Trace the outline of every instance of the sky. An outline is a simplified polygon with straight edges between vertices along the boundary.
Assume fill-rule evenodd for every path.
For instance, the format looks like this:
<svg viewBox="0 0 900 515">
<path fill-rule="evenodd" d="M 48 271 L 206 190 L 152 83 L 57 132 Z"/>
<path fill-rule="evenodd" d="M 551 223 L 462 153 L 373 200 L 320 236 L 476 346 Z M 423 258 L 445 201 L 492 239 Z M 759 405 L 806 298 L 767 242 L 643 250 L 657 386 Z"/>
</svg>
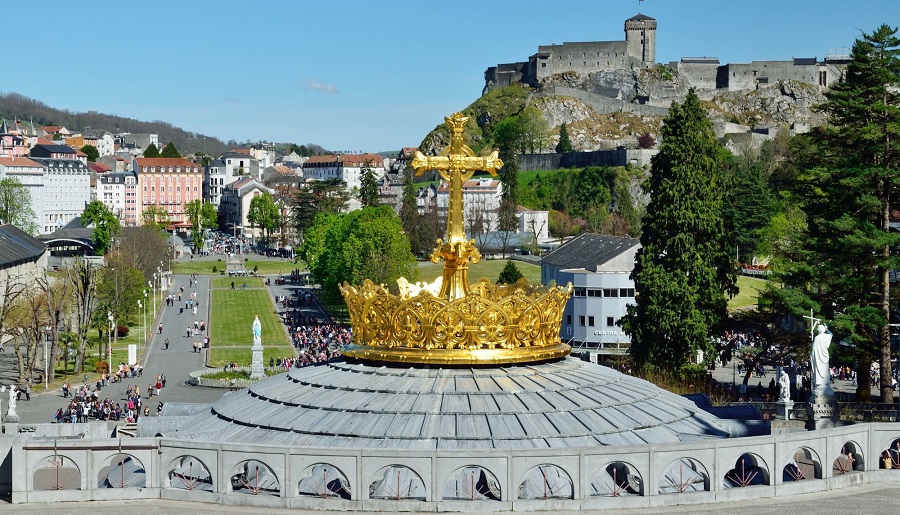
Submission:
<svg viewBox="0 0 900 515">
<path fill-rule="evenodd" d="M 484 69 L 499 63 L 525 61 L 541 45 L 580 41 L 624 40 L 624 20 L 640 12 L 657 19 L 657 63 L 667 63 L 688 56 L 718 57 L 722 63 L 744 63 L 754 60 L 786 60 L 796 57 L 823 57 L 833 49 L 849 49 L 862 32 L 871 32 L 881 24 L 900 25 L 900 0 L 548 0 L 367 1 L 345 0 L 171 0 L 75 3 L 49 0 L 36 9 L 31 2 L 3 2 L 0 15 L 8 38 L 0 80 L 0 92 L 16 92 L 56 108 L 78 112 L 95 111 L 148 121 L 161 120 L 194 132 L 229 140 L 316 143 L 330 150 L 376 152 L 414 146 L 448 114 L 465 108 L 482 94 Z"/>
</svg>

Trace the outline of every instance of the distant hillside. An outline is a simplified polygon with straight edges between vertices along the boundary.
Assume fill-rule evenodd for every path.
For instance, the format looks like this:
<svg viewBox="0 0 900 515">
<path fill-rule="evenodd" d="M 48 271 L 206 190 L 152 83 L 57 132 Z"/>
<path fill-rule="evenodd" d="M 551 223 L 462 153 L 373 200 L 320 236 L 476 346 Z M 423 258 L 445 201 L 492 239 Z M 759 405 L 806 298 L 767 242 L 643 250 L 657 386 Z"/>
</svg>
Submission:
<svg viewBox="0 0 900 515">
<path fill-rule="evenodd" d="M 0 117 L 9 120 L 16 119 L 26 122 L 33 120 L 36 128 L 47 125 L 59 125 L 73 131 L 81 131 L 87 128 L 115 133 L 125 132 L 136 133 L 158 133 L 161 146 L 172 141 L 182 154 L 190 154 L 198 152 L 216 156 L 229 149 L 239 145 L 235 142 L 226 143 L 216 138 L 184 130 L 169 123 L 158 121 L 146 122 L 92 111 L 80 113 L 50 107 L 41 102 L 17 93 L 0 94 Z"/>
</svg>

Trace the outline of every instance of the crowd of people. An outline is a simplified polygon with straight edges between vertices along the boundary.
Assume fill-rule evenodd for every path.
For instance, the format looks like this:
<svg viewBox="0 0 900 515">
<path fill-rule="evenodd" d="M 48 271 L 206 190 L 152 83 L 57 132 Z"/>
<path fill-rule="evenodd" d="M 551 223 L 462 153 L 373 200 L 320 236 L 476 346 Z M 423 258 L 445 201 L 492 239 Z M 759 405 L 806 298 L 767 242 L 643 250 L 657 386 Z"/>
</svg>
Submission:
<svg viewBox="0 0 900 515">
<path fill-rule="evenodd" d="M 92 419 L 100 421 L 114 421 L 137 422 L 141 415 L 148 416 L 150 412 L 149 403 L 145 403 L 141 395 L 140 388 L 136 385 L 128 385 L 124 400 L 118 402 L 106 397 L 101 399 L 101 389 L 97 388 L 92 390 L 85 384 L 70 393 L 70 387 L 67 383 L 63 389 L 65 398 L 71 393 L 72 397 L 66 406 L 58 409 L 54 415 L 54 421 L 58 423 L 84 423 Z M 159 397 L 165 382 L 164 373 L 157 376 L 156 383 L 149 386 L 147 391 L 149 400 L 153 395 L 154 390 Z M 164 403 L 157 403 L 157 415 L 161 412 Z"/>
</svg>

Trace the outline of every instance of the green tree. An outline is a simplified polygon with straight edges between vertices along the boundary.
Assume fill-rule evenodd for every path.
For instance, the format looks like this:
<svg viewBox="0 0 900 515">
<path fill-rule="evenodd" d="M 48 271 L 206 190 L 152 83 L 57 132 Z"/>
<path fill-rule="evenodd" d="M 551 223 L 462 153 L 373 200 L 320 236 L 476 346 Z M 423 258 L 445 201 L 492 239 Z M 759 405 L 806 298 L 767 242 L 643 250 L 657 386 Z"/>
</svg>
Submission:
<svg viewBox="0 0 900 515">
<path fill-rule="evenodd" d="M 373 170 L 370 162 L 367 161 L 362 168 L 361 180 L 361 184 L 359 192 L 359 199 L 363 207 L 373 207 L 379 205 L 379 196 L 377 179 Z"/>
<path fill-rule="evenodd" d="M 777 210 L 777 200 L 769 184 L 769 176 L 768 165 L 764 157 L 758 152 L 749 152 L 744 155 L 731 157 L 725 170 L 725 182 L 729 185 L 726 200 L 726 215 L 734 231 L 734 242 L 736 246 L 736 254 L 741 262 L 749 263 L 758 253 L 761 232 L 769 223 Z"/>
<path fill-rule="evenodd" d="M 98 149 L 92 145 L 85 145 L 79 149 L 87 155 L 87 160 L 91 162 L 95 162 L 100 155 Z"/>
<path fill-rule="evenodd" d="M 853 344 L 860 371 L 857 395 L 867 401 L 871 389 L 865 364 L 875 361 L 879 363 L 882 402 L 891 402 L 890 303 L 891 299 L 890 272 L 900 266 L 896 251 L 900 235 L 890 230 L 890 220 L 895 209 L 900 173 L 900 42 L 896 35 L 897 29 L 883 25 L 855 41 L 844 81 L 837 84 L 827 93 L 823 109 L 829 116 L 830 125 L 810 138 L 815 150 L 806 155 L 810 158 L 805 167 L 798 167 L 792 188 L 805 214 L 808 229 L 793 263 L 786 267 L 783 276 L 786 289 L 768 292 L 773 304 L 798 317 L 804 308 L 812 308 L 828 320 L 839 338 Z"/>
<path fill-rule="evenodd" d="M 194 244 L 194 248 L 200 250 L 204 242 L 204 234 L 207 229 L 214 230 L 217 226 L 217 220 L 218 216 L 215 207 L 211 203 L 206 203 L 199 199 L 196 199 L 185 204 L 185 213 L 192 226 L 192 239 Z"/>
<path fill-rule="evenodd" d="M 93 225 L 94 229 L 92 235 L 92 239 L 97 255 L 104 255 L 111 246 L 113 238 L 118 234 L 121 227 L 118 219 L 105 204 L 98 200 L 94 200 L 87 205 L 81 216 L 82 222 L 85 226 Z"/>
<path fill-rule="evenodd" d="M 169 216 L 167 211 L 155 205 L 151 205 L 145 208 L 144 208 L 141 214 L 141 225 L 152 227 L 158 230 L 162 230 L 167 228 L 169 224 Z"/>
<path fill-rule="evenodd" d="M 512 260 L 508 260 L 500 274 L 497 281 L 498 284 L 515 284 L 519 279 L 523 278 L 523 275 L 516 265 Z"/>
<path fill-rule="evenodd" d="M 301 184 L 295 197 L 295 206 L 294 215 L 297 232 L 301 239 L 305 237 L 305 232 L 312 224 L 317 214 L 322 213 L 336 214 L 342 211 L 346 205 L 349 198 L 346 188 L 346 183 L 339 179 L 335 178 L 322 181 L 315 181 Z"/>
<path fill-rule="evenodd" d="M 314 223 L 308 230 L 306 239 L 301 249 L 302 257 L 321 286 L 325 297 L 335 300 L 339 297 L 338 285 L 345 281 L 358 286 L 365 278 L 377 283 L 393 284 L 401 275 L 413 282 L 417 277 L 418 269 L 410 249 L 410 245 L 399 218 L 390 206 L 376 206 L 338 215 L 323 213 L 317 216 Z"/>
<path fill-rule="evenodd" d="M 416 193 L 414 182 L 414 169 L 408 166 L 403 169 L 403 187 L 399 215 L 403 229 L 410 241 L 412 251 L 414 255 L 420 256 L 425 252 L 429 250 L 420 238 L 423 232 L 419 226 L 420 218 Z"/>
<path fill-rule="evenodd" d="M 726 295 L 736 294 L 736 268 L 729 251 L 731 247 L 723 216 L 724 192 L 720 162 L 721 150 L 709 121 L 695 93 L 691 90 L 682 104 L 673 104 L 662 128 L 663 140 L 659 153 L 653 157 L 650 177 L 644 187 L 651 199 L 643 223 L 643 232 L 632 276 L 636 289 L 636 304 L 628 306 L 628 312 L 619 322 L 632 339 L 631 354 L 639 368 L 649 365 L 675 372 L 691 362 L 698 350 L 704 351 L 706 361 L 716 359 L 714 337 L 721 335 L 726 317 Z"/>
<path fill-rule="evenodd" d="M 27 188 L 16 178 L 12 177 L 7 177 L 0 180 L 0 223 L 14 225 L 25 232 L 36 236 L 39 228 L 35 222 L 36 217 L 32 207 L 31 195 Z"/>
<path fill-rule="evenodd" d="M 251 199 L 247 217 L 248 222 L 254 227 L 259 227 L 263 229 L 265 236 L 265 240 L 269 242 L 270 233 L 278 228 L 280 223 L 280 210 L 271 193 L 265 192 Z"/>
<path fill-rule="evenodd" d="M 573 147 L 569 136 L 568 134 L 567 125 L 564 121 L 560 127 L 560 138 L 555 148 L 556 153 L 573 152 Z"/>
<path fill-rule="evenodd" d="M 526 149 L 524 138 L 520 122 L 518 116 L 512 116 L 503 120 L 497 124 L 493 131 L 493 136 L 495 141 L 499 147 L 505 154 L 524 153 Z"/>
<path fill-rule="evenodd" d="M 150 143 L 143 153 L 143 158 L 156 158 L 160 157 L 160 153 L 158 148 L 152 143 Z"/>
<path fill-rule="evenodd" d="M 167 143 L 160 153 L 159 157 L 168 158 L 180 158 L 182 157 L 180 153 L 177 149 L 173 142 L 169 141 L 171 142 Z"/>
<path fill-rule="evenodd" d="M 541 111 L 536 107 L 532 105 L 525 108 L 518 117 L 524 147 L 531 153 L 540 153 L 549 148 L 550 138 L 550 131 L 549 124 Z"/>
</svg>

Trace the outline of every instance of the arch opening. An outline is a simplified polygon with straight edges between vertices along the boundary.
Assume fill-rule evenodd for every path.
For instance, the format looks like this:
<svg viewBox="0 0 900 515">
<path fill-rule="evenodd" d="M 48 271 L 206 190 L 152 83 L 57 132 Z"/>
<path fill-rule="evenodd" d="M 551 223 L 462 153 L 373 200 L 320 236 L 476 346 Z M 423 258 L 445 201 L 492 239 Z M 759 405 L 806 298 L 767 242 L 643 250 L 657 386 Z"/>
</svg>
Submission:
<svg viewBox="0 0 900 515">
<path fill-rule="evenodd" d="M 480 466 L 470 465 L 458 469 L 451 474 L 445 485 L 443 493 L 443 499 L 472 501 L 481 500 L 501 501 L 501 486 L 495 475 L 488 470 Z"/>
<path fill-rule="evenodd" d="M 865 462 L 863 454 L 859 451 L 859 447 L 855 442 L 849 441 L 842 446 L 840 455 L 833 461 L 832 475 L 841 475 L 852 472 L 865 471 Z"/>
<path fill-rule="evenodd" d="M 626 462 L 617 461 L 608 464 L 604 467 L 592 478 L 591 485 L 591 497 L 616 497 L 628 495 L 643 495 L 643 482 L 640 475 L 634 466 Z"/>
<path fill-rule="evenodd" d="M 202 461 L 195 457 L 190 455 L 186 455 L 177 458 L 172 462 L 167 473 L 168 488 L 205 491 L 213 492 L 213 480 L 208 468 Z"/>
<path fill-rule="evenodd" d="M 426 500 L 425 484 L 417 473 L 408 467 L 400 465 L 389 465 L 376 472 L 369 486 L 369 498 L 374 499 L 405 500 Z"/>
<path fill-rule="evenodd" d="M 756 455 L 751 453 L 743 453 L 737 460 L 734 467 L 725 474 L 724 479 L 724 484 L 725 488 L 743 488 L 751 486 L 769 485 L 768 472 L 762 459 Z"/>
<path fill-rule="evenodd" d="M 822 478 L 822 467 L 817 455 L 812 449 L 805 447 L 800 447 L 794 451 L 792 461 L 784 466 L 782 482 L 791 482 Z"/>
<path fill-rule="evenodd" d="M 79 468 L 73 460 L 65 456 L 59 455 L 53 455 L 41 460 L 38 464 L 33 474 L 32 479 L 33 489 L 37 491 L 58 490 L 81 490 L 81 473 Z"/>
<path fill-rule="evenodd" d="M 271 495 L 276 496 L 280 495 L 280 485 L 277 477 L 273 471 L 265 464 L 256 460 L 248 460 L 238 465 L 239 469 L 238 473 L 232 475 L 230 479 L 232 492 L 251 495 Z"/>
<path fill-rule="evenodd" d="M 660 479 L 658 493 L 663 494 L 677 494 L 690 493 L 709 490 L 710 485 L 709 476 L 704 466 L 698 460 L 686 457 L 682 457 L 673 461 L 666 469 Z"/>
<path fill-rule="evenodd" d="M 572 499 L 574 494 L 573 483 L 567 472 L 560 467 L 550 464 L 543 464 L 532 468 L 525 474 L 519 486 L 518 499 L 527 500 Z"/>
<path fill-rule="evenodd" d="M 345 475 L 338 468 L 326 463 L 318 463 L 306 467 L 301 474 L 301 479 L 298 484 L 298 494 L 302 496 L 313 496 L 325 499 L 338 498 L 349 500 L 351 499 L 351 491 L 350 484 Z"/>
<path fill-rule="evenodd" d="M 102 467 L 98 476 L 98 488 L 142 488 L 146 487 L 146 472 L 142 463 L 135 457 L 128 454 L 120 453 L 110 457 L 106 466 Z"/>
</svg>

